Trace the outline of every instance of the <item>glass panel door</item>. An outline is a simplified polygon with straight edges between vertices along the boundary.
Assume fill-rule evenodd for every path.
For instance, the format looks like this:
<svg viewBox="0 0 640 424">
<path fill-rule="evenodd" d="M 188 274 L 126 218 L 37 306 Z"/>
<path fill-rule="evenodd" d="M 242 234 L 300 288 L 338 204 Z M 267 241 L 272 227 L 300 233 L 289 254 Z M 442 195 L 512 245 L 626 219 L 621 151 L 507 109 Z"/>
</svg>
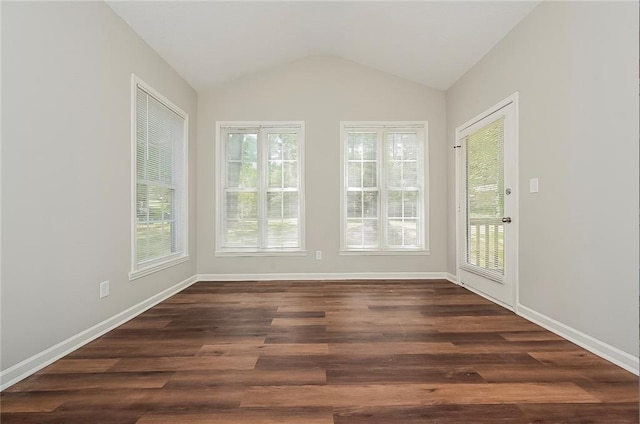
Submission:
<svg viewBox="0 0 640 424">
<path fill-rule="evenodd" d="M 504 274 L 504 224 L 501 220 L 504 216 L 504 117 L 501 117 L 466 136 L 465 162 L 466 166 L 466 265 L 473 268 L 480 268 L 484 273 L 492 274 L 501 279 Z"/>
</svg>

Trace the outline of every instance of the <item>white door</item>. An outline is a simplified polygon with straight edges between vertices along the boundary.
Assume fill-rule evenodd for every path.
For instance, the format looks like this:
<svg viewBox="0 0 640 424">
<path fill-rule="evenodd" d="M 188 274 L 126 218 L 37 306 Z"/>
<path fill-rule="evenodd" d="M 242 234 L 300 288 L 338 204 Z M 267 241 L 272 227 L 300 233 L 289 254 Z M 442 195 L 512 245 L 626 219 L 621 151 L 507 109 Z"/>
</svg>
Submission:
<svg viewBox="0 0 640 424">
<path fill-rule="evenodd" d="M 515 304 L 517 277 L 517 196 L 517 95 L 514 95 L 460 127 L 456 130 L 458 213 L 457 227 L 458 241 L 458 279 L 464 285 L 489 297 L 498 303 L 512 309 Z"/>
</svg>

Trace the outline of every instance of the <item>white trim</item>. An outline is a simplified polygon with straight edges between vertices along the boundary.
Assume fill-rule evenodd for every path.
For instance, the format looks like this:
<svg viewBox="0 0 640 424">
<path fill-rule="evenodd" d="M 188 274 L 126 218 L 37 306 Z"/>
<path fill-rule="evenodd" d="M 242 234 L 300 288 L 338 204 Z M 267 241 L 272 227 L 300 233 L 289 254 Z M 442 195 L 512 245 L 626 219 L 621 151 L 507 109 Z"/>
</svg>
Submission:
<svg viewBox="0 0 640 424">
<path fill-rule="evenodd" d="M 408 249 L 400 250 L 402 249 L 392 250 L 383 250 L 352 249 L 348 250 L 341 250 L 338 254 L 348 256 L 352 255 L 375 256 L 409 256 L 413 255 L 418 256 L 427 256 L 431 254 L 431 250 L 421 249 Z"/>
<path fill-rule="evenodd" d="M 129 274 L 130 281 L 155 272 L 186 261 L 189 257 L 189 115 L 184 111 L 132 72 L 131 77 L 131 211 L 131 270 Z M 183 128 L 182 165 L 181 173 L 182 180 L 179 186 L 181 203 L 176 207 L 180 209 L 181 221 L 181 233 L 176 236 L 181 240 L 182 250 L 167 256 L 159 258 L 151 265 L 141 267 L 137 259 L 137 224 L 137 212 L 136 207 L 137 197 L 137 94 L 138 86 L 184 120 Z M 174 257 L 179 254 L 179 259 Z"/>
<path fill-rule="evenodd" d="M 510 226 L 510 239 L 515 248 L 510 250 L 505 257 L 505 264 L 509 263 L 509 269 L 505 269 L 504 282 L 513 284 L 513 292 L 510 297 L 511 306 L 507 308 L 513 311 L 519 300 L 519 171 L 519 92 L 516 92 L 456 128 L 455 133 L 454 147 L 460 147 L 459 143 L 463 133 L 471 132 L 481 125 L 481 121 L 498 112 L 512 104 L 512 127 L 505 127 L 505 140 L 508 136 L 507 130 L 514 142 L 508 147 L 512 149 L 509 156 L 513 158 L 513 169 L 505 169 L 505 173 L 509 172 L 508 178 L 512 181 L 511 187 L 512 191 L 510 202 L 511 206 L 510 215 L 514 221 Z M 462 207 L 461 202 L 462 180 L 460 175 L 463 169 L 462 165 L 463 157 L 457 153 L 465 148 L 454 150 L 455 176 L 455 241 L 456 269 L 458 284 L 461 277 L 461 271 L 465 270 L 464 263 L 461 252 L 464 242 L 464 235 L 461 211 Z M 470 290 L 504 306 L 503 302 L 487 296 L 475 290 Z M 508 154 L 505 150 L 505 162 Z"/>
<path fill-rule="evenodd" d="M 514 307 L 497 299 L 486 294 L 481 291 L 474 288 L 459 281 L 454 282 L 454 283 L 465 289 L 486 299 L 497 305 L 509 310 L 515 313 Z"/>
<path fill-rule="evenodd" d="M 458 279 L 457 275 L 452 274 L 450 273 L 446 273 L 446 279 L 451 282 L 455 284 L 460 285 L 459 279 Z"/>
<path fill-rule="evenodd" d="M 487 296 L 459 283 L 457 276 L 447 272 L 372 272 L 368 273 L 286 273 L 254 274 L 197 274 L 91 327 L 51 347 L 24 360 L 0 373 L 0 392 L 115 328 L 132 319 L 161 302 L 197 282 L 242 281 L 308 280 L 446 280 L 465 288 L 507 309 L 512 309 Z M 518 303 L 515 313 L 520 316 L 568 340 L 618 366 L 637 375 L 639 374 L 639 362 L 638 358 L 533 310 Z"/>
<path fill-rule="evenodd" d="M 276 257 L 299 256 L 307 256 L 307 250 L 293 250 L 289 251 L 279 250 L 263 250 L 259 251 L 249 250 L 244 251 L 240 250 L 232 251 L 234 250 L 226 250 L 222 251 L 216 251 L 214 254 L 215 257 Z"/>
<path fill-rule="evenodd" d="M 135 271 L 129 272 L 129 280 L 131 281 L 154 273 L 177 265 L 186 262 L 191 258 L 187 255 L 185 256 L 180 256 L 176 258 L 172 258 Z"/>
<path fill-rule="evenodd" d="M 267 273 L 245 274 L 197 274 L 198 281 L 208 281 L 212 282 L 223 281 L 272 281 L 283 280 L 287 281 L 294 280 L 312 281 L 321 280 L 383 280 L 387 279 L 392 280 L 446 280 L 447 273 L 442 272 L 359 272 L 355 273 Z"/>
<path fill-rule="evenodd" d="M 520 316 L 562 337 L 616 365 L 638 376 L 640 369 L 639 358 L 629 354 L 619 349 L 545 315 L 518 303 L 516 309 L 516 313 Z"/>
<path fill-rule="evenodd" d="M 183 290 L 198 281 L 195 275 L 175 285 L 93 326 L 55 345 L 36 354 L 5 370 L 0 373 L 0 391 L 2 391 L 88 343 L 130 320 L 166 299 Z"/>
<path fill-rule="evenodd" d="M 341 121 L 341 127 L 345 129 L 399 129 L 399 130 L 421 128 L 427 130 L 428 128 L 428 121 Z"/>
<path fill-rule="evenodd" d="M 214 256 L 219 257 L 250 256 L 306 256 L 306 237 L 305 188 L 306 174 L 305 151 L 305 121 L 215 121 L 214 155 L 215 173 L 215 200 L 217 213 L 215 217 L 215 232 L 214 237 L 215 245 Z M 244 248 L 227 248 L 223 247 L 224 217 L 220 212 L 224 203 L 224 192 L 226 160 L 225 146 L 222 140 L 223 133 L 228 127 L 241 131 L 258 130 L 258 168 L 262 174 L 258 176 L 259 184 L 263 181 L 263 186 L 256 189 L 259 198 L 265 194 L 267 189 L 266 176 L 268 160 L 265 154 L 260 153 L 263 148 L 261 141 L 263 130 L 275 130 L 280 129 L 284 132 L 289 131 L 298 135 L 298 186 L 297 191 L 299 198 L 299 247 L 288 249 L 270 249 L 259 247 L 254 249 Z M 261 228 L 259 238 L 261 244 L 266 238 L 266 225 L 262 225 L 262 214 L 267 212 L 260 207 L 264 202 L 259 200 L 258 207 L 258 220 Z"/>
<path fill-rule="evenodd" d="M 393 255 L 430 254 L 430 175 L 429 122 L 424 120 L 421 121 L 340 121 L 340 254 L 387 255 Z M 347 235 L 346 231 L 347 214 L 345 202 L 349 189 L 347 185 L 347 177 L 346 136 L 348 130 L 366 130 L 377 133 L 377 190 L 380 194 L 378 208 L 378 230 L 386 244 L 387 211 L 385 202 L 386 184 L 384 184 L 385 167 L 386 161 L 384 157 L 384 131 L 417 131 L 417 135 L 421 142 L 419 146 L 417 162 L 418 176 L 419 209 L 418 213 L 419 235 L 418 233 L 419 247 L 406 249 L 389 247 L 373 248 L 349 248 L 346 241 Z"/>
</svg>

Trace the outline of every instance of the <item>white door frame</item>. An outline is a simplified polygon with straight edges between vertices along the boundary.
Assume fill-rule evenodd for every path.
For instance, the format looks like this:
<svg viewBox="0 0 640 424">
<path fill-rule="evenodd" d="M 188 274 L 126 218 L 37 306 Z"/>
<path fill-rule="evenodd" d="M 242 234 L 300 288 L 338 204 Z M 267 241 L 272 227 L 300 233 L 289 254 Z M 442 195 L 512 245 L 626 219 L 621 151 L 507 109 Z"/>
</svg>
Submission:
<svg viewBox="0 0 640 424">
<path fill-rule="evenodd" d="M 455 152 L 455 187 L 456 257 L 456 281 L 470 290 L 506 308 L 517 312 L 517 306 L 519 302 L 519 268 L 518 263 L 519 253 L 519 160 L 519 92 L 515 93 L 456 128 L 454 144 Z M 510 172 L 513 207 L 509 214 L 512 219 L 510 226 L 512 244 L 517 248 L 505 251 L 505 265 L 509 263 L 509 274 L 504 276 L 509 279 L 508 283 L 513 285 L 511 305 L 502 302 L 480 291 L 465 285 L 461 281 L 460 271 L 463 260 L 460 250 L 466 241 L 462 239 L 466 230 L 462 227 L 460 198 L 462 189 L 462 182 L 460 176 L 464 158 L 458 152 L 458 142 L 461 134 L 464 130 L 490 115 L 513 103 L 513 129 L 511 151 L 511 168 Z M 505 163 L 507 158 L 505 154 Z"/>
</svg>

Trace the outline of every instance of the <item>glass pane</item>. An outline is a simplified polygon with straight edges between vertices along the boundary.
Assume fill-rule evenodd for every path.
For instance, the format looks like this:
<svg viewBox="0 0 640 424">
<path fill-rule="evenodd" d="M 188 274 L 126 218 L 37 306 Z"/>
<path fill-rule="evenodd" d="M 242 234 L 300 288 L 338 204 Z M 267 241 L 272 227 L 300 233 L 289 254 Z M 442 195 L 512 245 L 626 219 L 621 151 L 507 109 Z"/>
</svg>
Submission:
<svg viewBox="0 0 640 424">
<path fill-rule="evenodd" d="M 363 199 L 362 205 L 363 217 L 370 217 L 374 218 L 378 216 L 378 192 L 363 192 L 362 200 Z"/>
<path fill-rule="evenodd" d="M 285 160 L 298 160 L 298 147 L 297 134 L 292 133 L 290 134 L 281 134 L 280 136 L 282 140 L 282 158 Z"/>
<path fill-rule="evenodd" d="M 418 247 L 417 228 L 417 219 L 392 219 L 388 221 L 387 234 L 388 242 L 390 246 L 403 247 Z"/>
<path fill-rule="evenodd" d="M 242 134 L 232 134 L 234 133 L 228 135 L 227 146 L 227 160 L 242 160 L 242 147 L 244 135 Z"/>
<path fill-rule="evenodd" d="M 294 248 L 299 247 L 299 228 L 298 219 L 276 220 L 269 219 L 267 223 L 267 248 Z"/>
<path fill-rule="evenodd" d="M 276 193 L 267 193 L 267 217 L 270 219 L 275 218 L 279 219 L 283 217 L 283 193 L 280 192 Z"/>
<path fill-rule="evenodd" d="M 418 191 L 389 191 L 387 198 L 387 213 L 389 218 L 417 218 L 418 214 Z"/>
<path fill-rule="evenodd" d="M 229 162 L 227 165 L 227 186 L 231 188 L 236 188 L 240 186 L 240 180 L 242 168 L 242 163 L 238 161 L 236 162 Z"/>
<path fill-rule="evenodd" d="M 299 218 L 300 214 L 300 210 L 299 197 L 297 192 L 284 192 L 283 195 L 283 216 L 285 219 L 290 218 Z"/>
<path fill-rule="evenodd" d="M 226 234 L 225 241 L 227 247 L 258 247 L 258 224 L 257 220 L 244 219 L 246 220 L 228 220 L 226 223 Z"/>
<path fill-rule="evenodd" d="M 365 219 L 363 223 L 363 247 L 377 247 L 378 243 L 378 219 Z"/>
<path fill-rule="evenodd" d="M 386 165 L 386 183 L 387 187 L 399 188 L 402 187 L 402 162 L 398 161 L 389 161 Z"/>
<path fill-rule="evenodd" d="M 376 187 L 377 183 L 377 164 L 374 162 L 366 162 L 362 164 L 363 168 L 363 187 Z"/>
<path fill-rule="evenodd" d="M 253 220 L 257 218 L 257 193 L 253 192 L 227 192 L 226 197 L 225 214 L 228 219 L 240 219 L 238 220 L 249 219 Z"/>
<path fill-rule="evenodd" d="M 402 155 L 404 160 L 417 160 L 417 154 L 418 148 L 417 135 L 414 133 L 410 134 L 402 134 Z"/>
<path fill-rule="evenodd" d="M 146 166 L 147 170 L 146 175 L 147 179 L 153 181 L 159 181 L 160 171 L 160 153 L 159 148 L 156 144 L 149 143 L 147 147 L 147 155 Z"/>
<path fill-rule="evenodd" d="M 362 233 L 363 225 L 361 219 L 347 219 L 347 227 L 346 242 L 348 247 L 356 247 L 362 245 Z"/>
<path fill-rule="evenodd" d="M 378 243 L 378 223 L 377 219 L 368 219 L 364 220 L 356 219 L 347 219 L 347 233 L 346 242 L 348 247 L 355 248 L 368 248 L 377 247 Z"/>
<path fill-rule="evenodd" d="M 466 213 L 467 263 L 502 274 L 504 274 L 504 224 L 500 221 L 504 214 L 504 181 L 503 160 L 504 118 L 500 118 L 468 136 L 466 140 L 466 186 L 467 208 Z"/>
<path fill-rule="evenodd" d="M 138 140 L 136 148 L 136 171 L 138 180 L 147 180 L 146 169 L 147 169 L 146 164 L 146 151 L 147 147 L 146 143 L 142 142 Z"/>
<path fill-rule="evenodd" d="M 269 181 L 269 188 L 281 188 L 283 185 L 283 179 L 282 181 L 283 176 L 282 161 L 269 161 L 268 177 Z"/>
<path fill-rule="evenodd" d="M 227 246 L 232 247 L 258 247 L 258 241 L 257 201 L 257 193 L 253 192 L 227 192 L 225 198 L 225 214 L 226 218 L 225 235 L 225 241 Z"/>
<path fill-rule="evenodd" d="M 164 187 L 150 186 L 148 189 L 148 197 L 149 221 L 154 221 L 171 220 L 173 212 L 173 198 L 174 190 Z"/>
<path fill-rule="evenodd" d="M 415 247 L 418 245 L 417 228 L 418 230 L 417 219 L 405 219 L 402 224 L 403 228 L 403 247 Z"/>
<path fill-rule="evenodd" d="M 416 187 L 418 178 L 417 177 L 417 162 L 403 162 L 402 181 L 402 187 Z"/>
<path fill-rule="evenodd" d="M 148 206 L 148 185 L 138 183 L 136 186 L 136 203 L 137 217 L 138 221 L 145 222 L 147 221 L 147 215 L 149 211 Z"/>
<path fill-rule="evenodd" d="M 156 222 L 152 223 L 137 223 L 137 258 L 138 262 L 150 260 L 171 254 L 173 252 L 172 245 L 172 236 L 174 223 L 166 222 Z"/>
<path fill-rule="evenodd" d="M 389 191 L 387 197 L 387 213 L 389 218 L 394 218 L 392 217 L 401 218 L 403 215 L 402 191 Z"/>
<path fill-rule="evenodd" d="M 173 176 L 173 158 L 174 156 L 170 148 L 164 148 L 159 150 L 159 181 L 168 184 L 172 184 Z"/>
<path fill-rule="evenodd" d="M 286 162 L 283 164 L 284 176 L 283 187 L 288 188 L 296 188 L 298 185 L 298 175 L 297 162 Z"/>
<path fill-rule="evenodd" d="M 276 134 L 269 134 L 268 137 L 269 155 L 269 159 L 274 160 L 281 160 L 283 152 L 283 143 L 280 135 Z"/>
<path fill-rule="evenodd" d="M 267 247 L 299 247 L 299 214 L 298 193 L 294 192 L 267 193 Z"/>
<path fill-rule="evenodd" d="M 347 218 L 353 218 L 362 217 L 362 192 L 347 192 Z"/>
<path fill-rule="evenodd" d="M 257 168 L 257 134 L 244 134 L 232 133 L 228 135 L 227 146 L 227 187 L 234 188 L 256 188 L 258 175 Z"/>
<path fill-rule="evenodd" d="M 403 156 L 402 154 L 403 150 L 402 138 L 402 134 L 392 133 L 388 133 L 386 139 L 386 149 L 385 149 L 388 160 L 402 160 Z"/>
<path fill-rule="evenodd" d="M 376 143 L 377 135 L 378 134 L 374 133 L 361 134 L 363 157 L 364 160 L 376 160 L 377 156 L 376 152 L 377 148 Z"/>
<path fill-rule="evenodd" d="M 362 162 L 348 162 L 348 179 L 347 186 L 357 188 L 362 187 Z"/>
<path fill-rule="evenodd" d="M 390 246 L 402 246 L 403 236 L 403 221 L 400 219 L 390 219 L 387 224 L 387 241 Z"/>
<path fill-rule="evenodd" d="M 351 133 L 346 137 L 348 137 L 347 142 L 347 160 L 362 160 L 362 150 L 361 145 L 355 137 L 356 134 Z"/>
<path fill-rule="evenodd" d="M 406 219 L 406 217 L 414 217 L 414 218 L 418 216 L 418 191 L 405 191 L 403 195 L 403 215 Z"/>
<path fill-rule="evenodd" d="M 175 252 L 175 227 L 173 214 L 175 191 L 165 187 L 149 186 L 142 184 L 137 184 L 137 227 L 136 231 L 137 257 L 138 261 L 144 261 L 154 259 Z"/>
<path fill-rule="evenodd" d="M 347 134 L 347 159 L 352 160 L 359 160 L 363 159 L 368 160 L 376 160 L 376 144 L 377 134 L 374 132 L 351 132 Z"/>
</svg>

